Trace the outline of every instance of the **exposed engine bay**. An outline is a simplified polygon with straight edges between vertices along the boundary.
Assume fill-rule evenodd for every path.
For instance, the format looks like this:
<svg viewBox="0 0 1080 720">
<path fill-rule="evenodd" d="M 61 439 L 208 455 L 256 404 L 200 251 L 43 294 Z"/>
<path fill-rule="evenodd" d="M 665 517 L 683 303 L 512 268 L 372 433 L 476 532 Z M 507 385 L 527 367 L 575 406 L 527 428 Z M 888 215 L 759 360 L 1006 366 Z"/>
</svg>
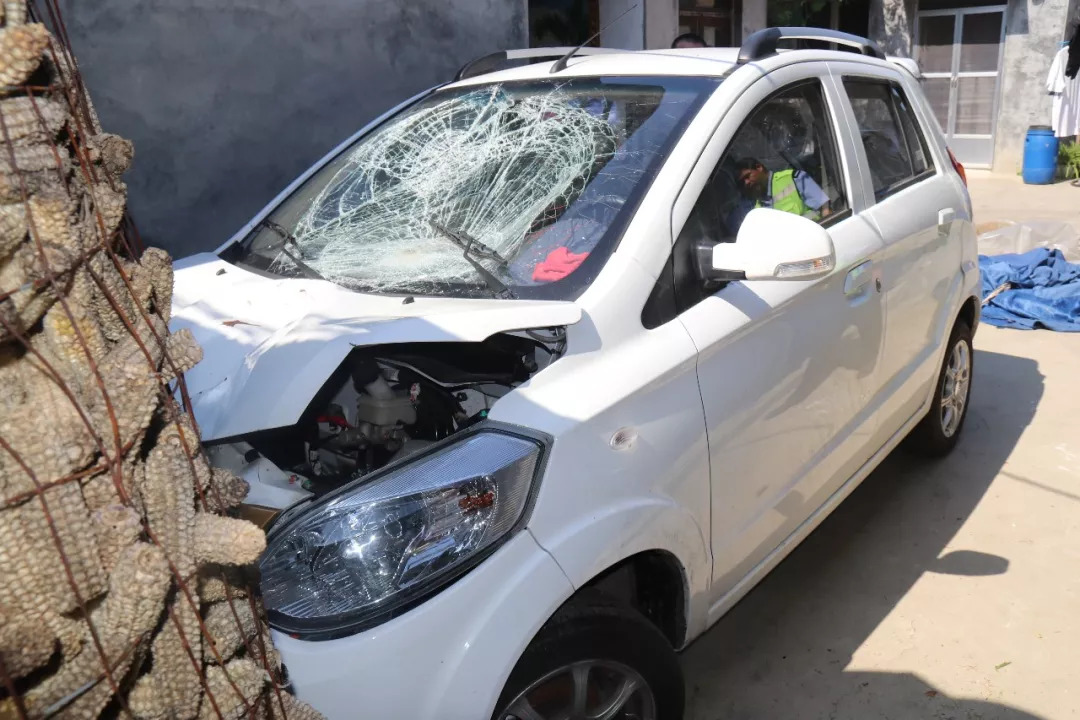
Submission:
<svg viewBox="0 0 1080 720">
<path fill-rule="evenodd" d="M 228 468 L 249 480 L 254 495 L 259 495 L 259 483 L 305 491 L 319 496 L 484 420 L 496 401 L 558 358 L 565 351 L 565 328 L 493 335 L 483 342 L 437 342 L 390 344 L 356 348 L 329 378 L 294 426 L 256 432 L 206 447 L 214 465 Z M 249 496 L 249 500 L 281 508 L 287 501 L 270 501 Z"/>
</svg>

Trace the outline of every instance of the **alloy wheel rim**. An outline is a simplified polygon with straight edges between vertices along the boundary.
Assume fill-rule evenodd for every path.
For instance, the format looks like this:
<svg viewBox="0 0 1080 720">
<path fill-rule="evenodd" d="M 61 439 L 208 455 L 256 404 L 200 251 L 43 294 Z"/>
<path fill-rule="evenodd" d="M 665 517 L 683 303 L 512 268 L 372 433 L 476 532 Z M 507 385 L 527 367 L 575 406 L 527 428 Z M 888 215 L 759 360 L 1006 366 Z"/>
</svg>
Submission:
<svg viewBox="0 0 1080 720">
<path fill-rule="evenodd" d="M 586 660 L 569 664 L 553 671 L 538 679 L 511 701 L 499 716 L 499 720 L 657 720 L 656 703 L 652 690 L 639 673 L 627 666 L 610 660 Z"/>
<path fill-rule="evenodd" d="M 954 345 L 950 354 L 941 389 L 940 418 L 941 427 L 945 437 L 950 438 L 957 432 L 961 423 L 968 398 L 971 373 L 971 355 L 969 345 L 961 340 Z"/>
</svg>

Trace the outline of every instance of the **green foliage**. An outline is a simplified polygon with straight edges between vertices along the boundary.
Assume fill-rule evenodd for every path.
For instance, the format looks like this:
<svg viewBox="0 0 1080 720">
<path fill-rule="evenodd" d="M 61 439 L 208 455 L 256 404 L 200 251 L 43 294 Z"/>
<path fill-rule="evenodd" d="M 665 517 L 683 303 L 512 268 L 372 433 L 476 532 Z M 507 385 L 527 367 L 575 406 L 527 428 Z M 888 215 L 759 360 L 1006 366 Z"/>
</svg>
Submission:
<svg viewBox="0 0 1080 720">
<path fill-rule="evenodd" d="M 768 24 L 772 26 L 802 26 L 806 25 L 810 17 L 824 10 L 829 4 L 829 0 L 769 0 L 768 6 Z"/>
<path fill-rule="evenodd" d="M 1064 173 L 1066 179 L 1080 178 L 1080 143 L 1073 142 L 1059 144 L 1058 162 L 1058 166 Z"/>
</svg>

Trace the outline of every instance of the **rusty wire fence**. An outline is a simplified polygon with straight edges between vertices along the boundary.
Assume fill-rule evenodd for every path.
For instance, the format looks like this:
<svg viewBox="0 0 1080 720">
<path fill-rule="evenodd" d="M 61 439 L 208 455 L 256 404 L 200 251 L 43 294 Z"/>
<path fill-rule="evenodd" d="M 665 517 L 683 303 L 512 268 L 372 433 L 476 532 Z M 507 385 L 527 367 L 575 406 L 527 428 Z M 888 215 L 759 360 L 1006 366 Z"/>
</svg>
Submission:
<svg viewBox="0 0 1080 720">
<path fill-rule="evenodd" d="M 142 718 L 320 717 L 284 691 L 281 663 L 270 642 L 251 567 L 266 544 L 262 530 L 235 515 L 247 489 L 242 480 L 210 467 L 202 453 L 182 376 L 202 355 L 189 332 L 168 333 L 172 286 L 171 261 L 162 250 L 144 249 L 126 209 L 126 189 L 120 177 L 133 159 L 130 142 L 103 132 L 80 75 L 56 0 L 3 2 L 0 39 L 0 551 L 0 718 L 124 716 Z"/>
</svg>

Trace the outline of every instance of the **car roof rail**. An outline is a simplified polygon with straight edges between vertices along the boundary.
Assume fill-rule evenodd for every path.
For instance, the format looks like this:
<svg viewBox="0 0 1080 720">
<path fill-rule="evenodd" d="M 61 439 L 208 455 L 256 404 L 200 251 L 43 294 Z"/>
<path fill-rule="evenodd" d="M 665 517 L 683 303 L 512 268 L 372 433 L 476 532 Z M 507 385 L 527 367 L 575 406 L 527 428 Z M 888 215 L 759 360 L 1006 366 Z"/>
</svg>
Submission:
<svg viewBox="0 0 1080 720">
<path fill-rule="evenodd" d="M 498 51 L 475 59 L 467 63 L 459 70 L 454 79 L 454 82 L 520 65 L 549 60 L 558 60 L 572 51 L 574 56 L 613 53 L 622 51 L 611 48 L 583 47 L 578 48 L 567 46 L 563 47 L 550 47 L 528 48 Z"/>
<path fill-rule="evenodd" d="M 782 40 L 807 40 L 837 44 L 856 48 L 864 55 L 884 60 L 886 56 L 874 41 L 851 34 L 829 29 L 808 27 L 771 27 L 753 33 L 742 44 L 737 61 L 740 65 L 760 60 L 776 54 L 778 42 Z"/>
<path fill-rule="evenodd" d="M 917 62 L 913 59 L 899 56 L 888 56 L 887 60 L 892 63 L 897 65 L 905 70 L 917 80 L 921 80 L 922 76 L 921 70 Z"/>
</svg>

